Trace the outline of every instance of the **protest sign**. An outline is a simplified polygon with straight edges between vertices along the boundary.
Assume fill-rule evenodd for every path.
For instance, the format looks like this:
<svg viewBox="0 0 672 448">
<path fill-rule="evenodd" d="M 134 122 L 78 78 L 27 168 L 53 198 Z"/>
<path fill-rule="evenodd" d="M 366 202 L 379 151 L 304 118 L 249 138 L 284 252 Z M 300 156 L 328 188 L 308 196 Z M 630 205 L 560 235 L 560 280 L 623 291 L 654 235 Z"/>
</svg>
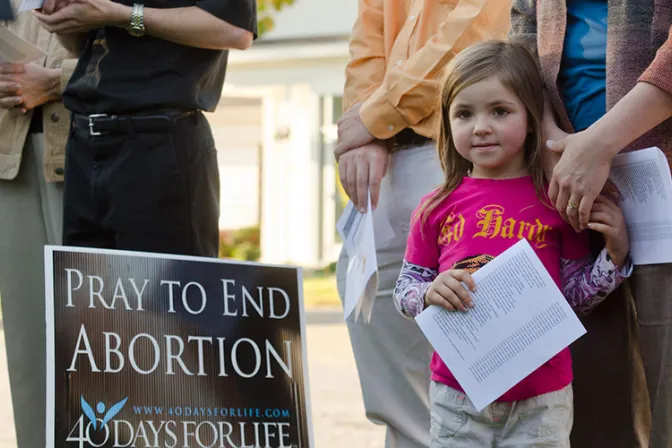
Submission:
<svg viewBox="0 0 672 448">
<path fill-rule="evenodd" d="M 177 447 L 241 448 L 288 447 L 307 448 L 311 447 L 310 414 L 305 346 L 301 272 L 298 268 L 200 258 L 89 249 L 47 247 L 45 251 L 47 344 L 47 448 L 113 447 Z"/>
</svg>

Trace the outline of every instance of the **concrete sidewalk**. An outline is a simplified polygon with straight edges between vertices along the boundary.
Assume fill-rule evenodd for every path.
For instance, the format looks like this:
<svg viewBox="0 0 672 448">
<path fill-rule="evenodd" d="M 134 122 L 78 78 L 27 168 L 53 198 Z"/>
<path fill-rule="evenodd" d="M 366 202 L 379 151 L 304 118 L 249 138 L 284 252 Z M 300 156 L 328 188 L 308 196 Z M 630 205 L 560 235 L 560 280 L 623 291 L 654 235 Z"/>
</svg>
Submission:
<svg viewBox="0 0 672 448">
<path fill-rule="evenodd" d="M 367 421 L 365 417 L 358 377 L 347 330 L 342 321 L 342 315 L 340 311 L 335 312 L 327 311 L 307 314 L 307 343 L 312 410 L 313 430 L 315 441 L 314 448 L 382 448 L 384 444 L 384 429 Z M 4 333 L 0 330 L 0 448 L 16 448 L 11 402 L 7 372 Z"/>
</svg>

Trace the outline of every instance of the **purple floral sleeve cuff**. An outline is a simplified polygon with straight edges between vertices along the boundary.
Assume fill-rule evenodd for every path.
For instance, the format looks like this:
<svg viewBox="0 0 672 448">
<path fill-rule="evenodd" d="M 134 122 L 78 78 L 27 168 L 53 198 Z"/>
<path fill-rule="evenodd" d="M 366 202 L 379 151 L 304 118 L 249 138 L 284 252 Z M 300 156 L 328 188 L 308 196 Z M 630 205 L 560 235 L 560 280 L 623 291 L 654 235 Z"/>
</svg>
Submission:
<svg viewBox="0 0 672 448">
<path fill-rule="evenodd" d="M 628 277 L 633 273 L 633 264 L 629 253 L 621 269 L 616 266 L 605 247 L 594 260 L 590 257 L 577 260 L 561 260 L 561 275 L 564 295 L 574 310 L 580 314 L 587 314 L 598 305 Z"/>
<path fill-rule="evenodd" d="M 398 310 L 406 317 L 414 318 L 424 310 L 425 306 L 425 295 L 432 282 L 438 275 L 437 270 L 412 264 L 404 260 L 401 271 L 394 290 L 393 297 Z"/>
</svg>

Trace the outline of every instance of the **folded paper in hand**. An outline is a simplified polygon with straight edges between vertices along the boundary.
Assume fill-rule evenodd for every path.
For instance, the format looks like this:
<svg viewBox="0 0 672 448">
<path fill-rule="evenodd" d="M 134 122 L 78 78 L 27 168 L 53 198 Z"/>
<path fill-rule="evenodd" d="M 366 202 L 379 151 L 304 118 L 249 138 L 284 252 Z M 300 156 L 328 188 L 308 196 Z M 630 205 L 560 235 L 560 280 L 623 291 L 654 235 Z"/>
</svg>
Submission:
<svg viewBox="0 0 672 448">
<path fill-rule="evenodd" d="M 624 215 L 630 241 L 630 251 L 634 264 L 638 265 L 668 263 L 672 262 L 672 178 L 667 158 L 659 148 L 653 147 L 618 155 L 613 159 L 610 178 L 619 191 L 619 203 Z"/>
<path fill-rule="evenodd" d="M 353 321 L 361 320 L 369 323 L 378 286 L 378 271 L 373 228 L 373 214 L 369 192 L 367 211 L 361 214 L 350 201 L 337 223 L 337 229 L 343 241 L 349 260 L 346 279 L 344 305 L 344 319 L 348 319 L 353 314 Z"/>
<path fill-rule="evenodd" d="M 20 12 L 38 9 L 42 8 L 44 0 L 23 0 L 22 4 L 20 6 L 18 11 Z"/>
<path fill-rule="evenodd" d="M 45 56 L 45 53 L 29 42 L 15 34 L 7 28 L 0 26 L 0 63 L 26 64 L 32 62 Z"/>
</svg>

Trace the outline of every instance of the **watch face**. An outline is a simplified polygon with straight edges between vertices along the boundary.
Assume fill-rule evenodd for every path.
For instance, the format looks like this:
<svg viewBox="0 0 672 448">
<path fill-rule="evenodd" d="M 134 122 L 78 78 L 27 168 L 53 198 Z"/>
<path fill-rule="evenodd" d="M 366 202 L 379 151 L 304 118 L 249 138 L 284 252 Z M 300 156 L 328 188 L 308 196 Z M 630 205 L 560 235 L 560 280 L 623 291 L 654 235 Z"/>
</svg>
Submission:
<svg viewBox="0 0 672 448">
<path fill-rule="evenodd" d="M 128 29 L 129 34 L 133 35 L 131 36 L 139 37 L 143 36 L 145 34 L 145 30 L 144 27 L 140 28 L 134 28 L 132 27 Z"/>
</svg>

